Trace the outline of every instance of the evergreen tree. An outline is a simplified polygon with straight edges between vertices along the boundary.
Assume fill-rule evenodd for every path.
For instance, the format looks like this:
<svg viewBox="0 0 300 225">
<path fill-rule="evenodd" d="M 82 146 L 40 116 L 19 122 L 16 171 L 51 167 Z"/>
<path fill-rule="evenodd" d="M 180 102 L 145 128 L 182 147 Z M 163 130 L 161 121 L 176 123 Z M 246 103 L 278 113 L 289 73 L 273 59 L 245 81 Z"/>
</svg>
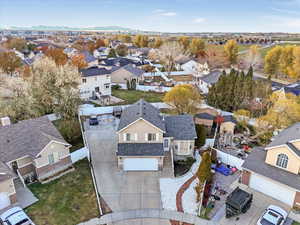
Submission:
<svg viewBox="0 0 300 225">
<path fill-rule="evenodd" d="M 109 53 L 107 57 L 110 58 L 116 58 L 117 57 L 116 53 L 114 49 L 110 49 Z"/>
</svg>

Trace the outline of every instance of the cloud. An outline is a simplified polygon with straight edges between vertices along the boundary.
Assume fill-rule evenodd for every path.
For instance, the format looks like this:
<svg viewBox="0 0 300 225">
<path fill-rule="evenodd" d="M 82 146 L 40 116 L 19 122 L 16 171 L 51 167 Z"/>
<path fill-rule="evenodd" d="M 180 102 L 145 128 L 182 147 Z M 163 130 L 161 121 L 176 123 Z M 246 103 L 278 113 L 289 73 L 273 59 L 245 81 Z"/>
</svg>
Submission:
<svg viewBox="0 0 300 225">
<path fill-rule="evenodd" d="M 163 16 L 175 16 L 178 14 L 175 12 L 164 12 L 159 15 Z"/>
<path fill-rule="evenodd" d="M 162 9 L 157 9 L 153 11 L 153 13 L 159 16 L 164 16 L 168 17 L 175 16 L 178 14 L 175 12 L 169 11 Z"/>
<path fill-rule="evenodd" d="M 196 18 L 192 21 L 195 23 L 202 23 L 206 21 L 206 19 L 204 18 Z"/>
<path fill-rule="evenodd" d="M 300 28 L 300 19 L 291 19 L 287 21 L 286 24 L 288 27 L 295 28 Z"/>
</svg>

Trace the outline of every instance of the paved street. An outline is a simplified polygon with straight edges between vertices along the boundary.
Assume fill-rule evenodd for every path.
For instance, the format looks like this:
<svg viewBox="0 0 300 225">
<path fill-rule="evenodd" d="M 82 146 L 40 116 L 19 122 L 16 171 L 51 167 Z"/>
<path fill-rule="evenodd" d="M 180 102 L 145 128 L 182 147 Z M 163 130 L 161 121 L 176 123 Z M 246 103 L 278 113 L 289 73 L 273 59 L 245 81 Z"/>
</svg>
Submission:
<svg viewBox="0 0 300 225">
<path fill-rule="evenodd" d="M 92 163 L 95 171 L 95 175 L 99 193 L 109 207 L 114 212 L 136 209 L 142 209 L 149 208 L 158 209 L 162 207 L 159 186 L 159 178 L 162 177 L 171 176 L 170 172 L 169 163 L 164 171 L 156 172 L 126 172 L 122 171 L 117 168 L 117 160 L 116 156 L 117 142 L 116 130 L 118 123 L 117 119 L 111 121 L 106 121 L 99 123 L 101 125 L 90 127 L 85 123 L 87 141 L 91 152 Z M 152 221 L 152 224 L 170 225 L 168 221 Z M 147 220 L 140 219 L 134 224 L 146 224 Z M 132 224 L 131 220 L 128 224 Z"/>
</svg>

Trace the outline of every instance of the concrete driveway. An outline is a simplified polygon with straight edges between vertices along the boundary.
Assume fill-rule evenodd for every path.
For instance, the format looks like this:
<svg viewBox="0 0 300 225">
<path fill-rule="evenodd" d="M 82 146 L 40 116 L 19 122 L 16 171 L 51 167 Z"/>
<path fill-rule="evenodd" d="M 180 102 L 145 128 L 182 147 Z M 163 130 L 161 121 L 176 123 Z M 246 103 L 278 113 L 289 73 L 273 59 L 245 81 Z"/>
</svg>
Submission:
<svg viewBox="0 0 300 225">
<path fill-rule="evenodd" d="M 117 168 L 117 159 L 116 157 L 117 141 L 116 131 L 119 120 L 115 119 L 100 122 L 98 126 L 88 127 L 90 126 L 85 122 L 85 133 L 91 154 L 91 158 L 95 173 L 98 190 L 101 196 L 107 204 L 110 209 L 115 212 L 134 209 L 153 208 L 157 209 L 162 207 L 159 185 L 159 178 L 171 176 L 170 172 L 170 168 L 166 168 L 162 171 L 156 172 L 126 172 L 122 171 Z M 165 221 L 149 221 L 138 220 L 133 223 L 129 220 L 128 224 L 151 224 L 170 225 L 170 223 Z M 122 225 L 127 224 L 125 220 Z"/>
<path fill-rule="evenodd" d="M 290 208 L 290 207 L 279 201 L 263 194 L 254 190 L 244 186 L 245 185 L 239 185 L 241 188 L 250 193 L 253 193 L 253 201 L 251 206 L 247 213 L 239 215 L 239 216 L 226 219 L 225 216 L 225 207 L 222 208 L 224 215 L 219 222 L 220 225 L 256 225 L 256 223 L 259 218 L 263 213 L 266 208 L 270 205 L 275 205 L 279 206 L 289 212 Z M 287 220 L 286 225 L 290 224 Z M 238 185 L 237 183 L 233 185 Z"/>
</svg>

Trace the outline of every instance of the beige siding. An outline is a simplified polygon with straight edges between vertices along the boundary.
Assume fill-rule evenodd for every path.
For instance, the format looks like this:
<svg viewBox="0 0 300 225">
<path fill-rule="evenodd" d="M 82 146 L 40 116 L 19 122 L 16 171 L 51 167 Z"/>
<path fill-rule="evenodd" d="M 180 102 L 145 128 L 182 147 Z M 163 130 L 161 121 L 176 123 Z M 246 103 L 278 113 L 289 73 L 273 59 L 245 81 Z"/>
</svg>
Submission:
<svg viewBox="0 0 300 225">
<path fill-rule="evenodd" d="M 126 84 L 127 82 L 127 80 L 131 80 L 132 78 L 139 79 L 131 73 L 126 70 L 121 68 L 122 69 L 120 69 L 116 71 L 111 74 L 111 82 L 114 83 L 121 83 Z"/>
<path fill-rule="evenodd" d="M 13 179 L 9 179 L 7 180 L 6 180 L 2 182 L 0 182 L 0 193 L 3 192 L 5 192 L 9 194 L 10 195 L 15 193 L 14 182 L 13 184 Z"/>
<path fill-rule="evenodd" d="M 296 141 L 291 143 L 294 145 L 300 152 L 300 141 Z"/>
<path fill-rule="evenodd" d="M 149 123 L 141 119 L 138 120 L 129 126 L 125 129 L 120 132 L 119 133 L 119 143 L 126 143 L 126 141 L 124 139 L 124 135 L 127 133 L 129 133 L 136 139 L 132 141 L 129 142 L 132 143 L 147 143 L 146 136 L 149 133 L 155 133 L 157 137 L 157 141 L 151 141 L 151 143 L 162 143 L 163 141 L 163 132 Z"/>
<path fill-rule="evenodd" d="M 296 156 L 294 152 L 291 151 L 293 150 L 287 149 L 289 148 L 284 146 L 282 147 L 278 147 L 273 149 L 269 149 L 267 152 L 266 158 L 265 162 L 272 165 L 276 166 L 276 163 L 278 155 L 282 153 L 287 155 L 288 157 L 288 164 L 286 170 L 293 173 L 298 174 L 300 166 L 300 161 L 298 156 Z"/>
<path fill-rule="evenodd" d="M 40 167 L 45 166 L 49 164 L 49 160 L 48 156 L 52 154 L 54 155 L 55 161 L 56 162 L 63 158 L 67 157 L 69 154 L 69 148 L 64 146 L 63 144 L 55 142 L 52 142 L 49 144 L 41 151 L 40 156 L 35 159 L 36 167 Z"/>
<path fill-rule="evenodd" d="M 221 124 L 220 129 L 220 133 L 224 133 L 226 132 L 230 133 L 234 133 L 235 125 L 235 123 L 231 122 L 225 122 Z"/>
<path fill-rule="evenodd" d="M 174 152 L 176 155 L 183 156 L 193 155 L 194 145 L 194 140 L 190 141 L 192 140 L 174 140 L 173 142 L 173 146 Z M 176 145 L 178 146 L 176 150 Z"/>
</svg>

